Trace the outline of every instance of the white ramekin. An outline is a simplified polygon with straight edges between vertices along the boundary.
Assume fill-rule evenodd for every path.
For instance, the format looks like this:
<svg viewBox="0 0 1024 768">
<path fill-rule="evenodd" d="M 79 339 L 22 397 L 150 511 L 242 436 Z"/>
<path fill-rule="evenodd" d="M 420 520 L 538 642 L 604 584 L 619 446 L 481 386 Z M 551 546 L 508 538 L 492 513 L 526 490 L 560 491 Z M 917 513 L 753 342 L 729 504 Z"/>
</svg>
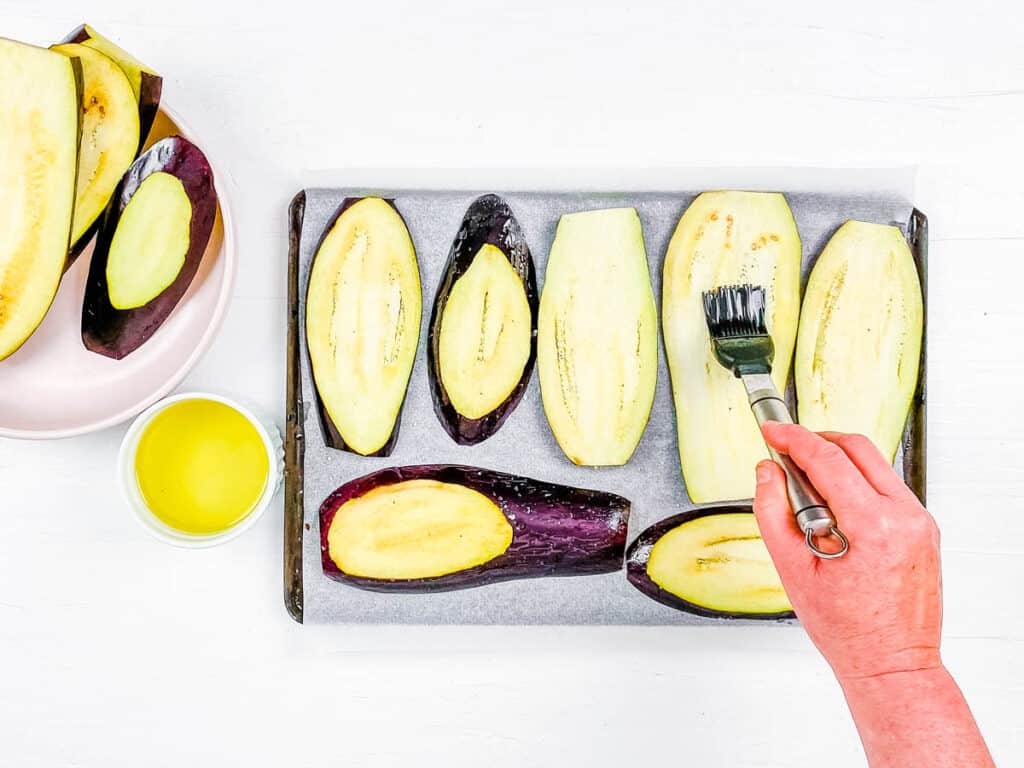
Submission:
<svg viewBox="0 0 1024 768">
<path fill-rule="evenodd" d="M 206 548 L 232 540 L 253 526 L 268 507 L 280 486 L 283 474 L 283 450 L 280 432 L 273 422 L 260 416 L 238 402 L 216 394 L 200 392 L 187 392 L 174 395 L 158 401 L 139 415 L 128 430 L 122 442 L 118 459 L 118 482 L 124 498 L 142 527 L 159 540 L 172 545 L 188 548 Z M 224 531 L 211 534 L 190 534 L 171 527 L 158 518 L 148 507 L 139 488 L 135 472 L 135 459 L 139 441 L 145 429 L 155 416 L 174 403 L 194 399 L 207 400 L 222 403 L 242 414 L 255 428 L 262 438 L 268 457 L 268 477 L 262 494 L 251 512 L 236 524 Z"/>
</svg>

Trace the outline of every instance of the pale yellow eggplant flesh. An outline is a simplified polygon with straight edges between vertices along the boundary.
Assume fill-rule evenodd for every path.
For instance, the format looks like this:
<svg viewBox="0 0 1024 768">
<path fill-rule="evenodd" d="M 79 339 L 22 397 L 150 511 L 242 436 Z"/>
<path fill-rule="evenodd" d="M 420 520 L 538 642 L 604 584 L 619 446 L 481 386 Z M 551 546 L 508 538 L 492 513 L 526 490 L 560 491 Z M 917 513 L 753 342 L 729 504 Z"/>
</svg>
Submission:
<svg viewBox="0 0 1024 768">
<path fill-rule="evenodd" d="M 750 505 L 717 506 L 692 509 L 661 520 L 643 531 L 628 548 L 626 555 L 626 571 L 629 582 L 649 598 L 670 607 L 707 618 L 781 620 L 792 619 L 794 614 L 780 579 L 762 539 Z"/>
<path fill-rule="evenodd" d="M 755 490 L 755 465 L 768 455 L 741 382 L 715 359 L 706 325 L 701 297 L 704 291 L 730 284 L 751 283 L 764 287 L 767 301 L 766 319 L 775 347 L 772 377 L 779 391 L 785 391 L 796 336 L 800 297 L 801 244 L 793 215 L 783 195 L 776 193 L 718 191 L 701 193 L 682 215 L 668 247 L 664 269 L 662 319 L 667 359 L 673 388 L 681 468 L 690 500 L 699 503 L 750 498 Z"/>
<path fill-rule="evenodd" d="M 898 449 L 917 385 L 921 354 L 924 310 L 921 286 L 913 256 L 902 231 L 894 226 L 848 220 L 834 234 L 813 267 L 804 296 L 794 365 L 799 421 L 813 431 L 826 430 L 865 434 L 891 462 Z"/>
<path fill-rule="evenodd" d="M 418 345 L 421 316 L 421 288 L 415 248 L 401 215 L 391 203 L 377 197 L 345 200 L 327 226 L 311 267 L 306 306 L 306 334 L 321 423 L 328 446 L 364 455 L 389 456 L 397 438 L 399 421 Z"/>
<path fill-rule="evenodd" d="M 551 249 L 540 304 L 538 327 L 538 370 L 544 410 L 555 437 L 566 456 L 576 464 L 587 466 L 615 466 L 625 464 L 631 457 L 648 423 L 657 379 L 657 318 L 641 224 L 635 209 L 621 208 L 562 215 Z"/>
<path fill-rule="evenodd" d="M 11 40 L 0 39 L 0 162 L 0 361 L 15 352 L 35 331 L 44 318 L 56 294 L 67 259 L 73 218 L 80 130 L 82 73 L 79 59 Z"/>
<path fill-rule="evenodd" d="M 73 261 L 93 239 L 101 215 L 112 197 L 116 187 L 136 157 L 139 144 L 139 114 L 134 92 L 128 78 L 119 66 L 102 53 L 82 44 L 66 43 L 50 47 L 55 51 L 79 60 L 83 74 L 82 115 L 82 130 L 79 144 L 77 181 L 69 263 Z"/>
</svg>

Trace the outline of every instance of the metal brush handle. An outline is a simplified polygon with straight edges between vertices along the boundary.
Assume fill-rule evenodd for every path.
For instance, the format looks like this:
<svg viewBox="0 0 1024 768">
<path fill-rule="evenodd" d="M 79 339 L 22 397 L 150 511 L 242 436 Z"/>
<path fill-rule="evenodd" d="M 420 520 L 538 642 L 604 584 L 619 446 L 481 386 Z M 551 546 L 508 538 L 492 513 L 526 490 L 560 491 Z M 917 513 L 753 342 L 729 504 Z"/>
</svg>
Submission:
<svg viewBox="0 0 1024 768">
<path fill-rule="evenodd" d="M 843 556 L 849 550 L 849 542 L 839 528 L 835 518 L 825 501 L 804 473 L 788 455 L 780 454 L 768 445 L 773 460 L 781 466 L 787 478 L 788 497 L 800 529 L 804 532 L 808 548 L 818 557 L 832 559 Z M 784 423 L 793 423 L 788 407 L 778 392 L 770 376 L 766 374 L 749 374 L 741 377 L 746 387 L 751 408 L 759 424 L 769 421 Z M 835 550 L 822 550 L 818 545 L 818 540 L 835 537 L 840 547 Z"/>
</svg>

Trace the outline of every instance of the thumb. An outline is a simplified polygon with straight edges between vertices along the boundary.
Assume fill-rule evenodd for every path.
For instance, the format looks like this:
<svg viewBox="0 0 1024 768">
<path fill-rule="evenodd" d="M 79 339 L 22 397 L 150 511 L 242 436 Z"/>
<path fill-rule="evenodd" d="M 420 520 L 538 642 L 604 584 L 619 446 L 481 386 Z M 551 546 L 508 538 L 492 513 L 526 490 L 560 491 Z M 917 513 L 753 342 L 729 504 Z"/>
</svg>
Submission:
<svg viewBox="0 0 1024 768">
<path fill-rule="evenodd" d="M 800 559 L 804 553 L 804 539 L 797 524 L 788 499 L 785 474 L 777 464 L 769 459 L 758 463 L 756 470 L 757 482 L 753 510 L 763 539 L 777 569 L 784 579 L 788 572 Z"/>
</svg>

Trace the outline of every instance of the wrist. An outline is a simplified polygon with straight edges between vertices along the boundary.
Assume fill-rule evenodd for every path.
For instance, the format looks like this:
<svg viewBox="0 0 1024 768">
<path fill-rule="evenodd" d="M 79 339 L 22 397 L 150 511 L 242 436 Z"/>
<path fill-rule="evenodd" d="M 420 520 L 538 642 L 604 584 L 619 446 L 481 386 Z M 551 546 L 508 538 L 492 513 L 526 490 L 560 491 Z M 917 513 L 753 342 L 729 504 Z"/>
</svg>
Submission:
<svg viewBox="0 0 1024 768">
<path fill-rule="evenodd" d="M 828 659 L 837 679 L 841 685 L 851 684 L 863 680 L 909 680 L 914 673 L 922 672 L 927 673 L 944 668 L 939 647 L 935 645 L 921 645 L 888 651 L 871 653 L 864 646 L 848 648 L 846 653 L 839 656 L 835 661 Z"/>
<path fill-rule="evenodd" d="M 990 768 L 993 763 L 968 706 L 956 682 L 939 661 L 934 666 L 893 670 L 878 674 L 845 676 L 839 680 L 872 768 L 905 768 L 923 766 L 930 768 Z"/>
<path fill-rule="evenodd" d="M 857 690 L 918 688 L 924 685 L 929 687 L 946 679 L 952 680 L 940 658 L 931 662 L 927 662 L 917 666 L 903 668 L 897 667 L 887 667 L 881 670 L 864 673 L 850 673 L 844 674 L 836 673 L 837 680 L 844 691 L 848 692 Z"/>
</svg>

